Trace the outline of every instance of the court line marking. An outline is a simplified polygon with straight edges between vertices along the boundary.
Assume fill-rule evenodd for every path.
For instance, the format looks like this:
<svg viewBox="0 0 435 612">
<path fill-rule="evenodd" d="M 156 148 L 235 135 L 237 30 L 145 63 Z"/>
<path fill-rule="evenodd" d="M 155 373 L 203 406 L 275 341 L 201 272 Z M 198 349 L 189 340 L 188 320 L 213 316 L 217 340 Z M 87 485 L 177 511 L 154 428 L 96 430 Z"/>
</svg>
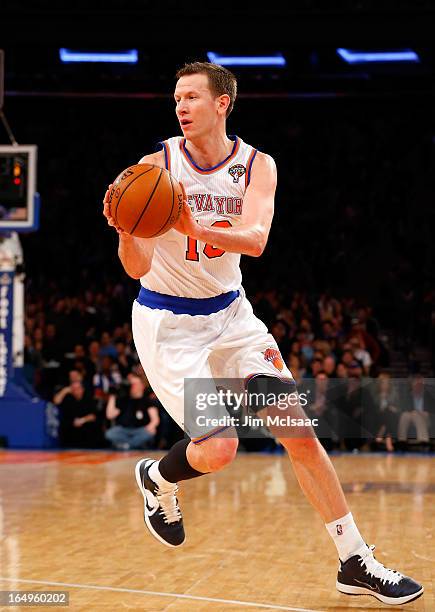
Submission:
<svg viewBox="0 0 435 612">
<path fill-rule="evenodd" d="M 412 553 L 416 558 L 427 561 L 431 562 L 435 562 L 435 558 L 429 558 L 419 554 L 414 551 L 412 551 Z"/>
<path fill-rule="evenodd" d="M 164 597 L 177 598 L 199 601 L 203 601 L 215 603 L 253 607 L 276 610 L 281 610 L 295 612 L 322 612 L 324 611 L 295 607 L 289 607 L 272 604 L 268 604 L 207 597 L 175 593 L 162 592 L 106 586 L 70 583 L 50 581 L 22 579 L 16 578 L 0 577 L 0 581 L 21 583 L 26 584 L 35 584 L 76 588 L 100 590 L 106 591 L 130 593 L 147 595 Z"/>
</svg>

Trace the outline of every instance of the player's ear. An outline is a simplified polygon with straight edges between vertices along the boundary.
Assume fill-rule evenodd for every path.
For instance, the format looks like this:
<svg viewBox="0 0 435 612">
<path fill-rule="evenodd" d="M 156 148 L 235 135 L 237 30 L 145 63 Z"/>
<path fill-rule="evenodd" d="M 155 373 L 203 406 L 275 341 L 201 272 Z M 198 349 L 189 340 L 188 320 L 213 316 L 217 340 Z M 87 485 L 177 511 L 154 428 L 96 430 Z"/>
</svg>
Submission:
<svg viewBox="0 0 435 612">
<path fill-rule="evenodd" d="M 223 94 L 217 98 L 218 108 L 219 115 L 220 114 L 226 115 L 228 107 L 229 107 L 230 103 L 230 98 L 228 94 Z"/>
</svg>

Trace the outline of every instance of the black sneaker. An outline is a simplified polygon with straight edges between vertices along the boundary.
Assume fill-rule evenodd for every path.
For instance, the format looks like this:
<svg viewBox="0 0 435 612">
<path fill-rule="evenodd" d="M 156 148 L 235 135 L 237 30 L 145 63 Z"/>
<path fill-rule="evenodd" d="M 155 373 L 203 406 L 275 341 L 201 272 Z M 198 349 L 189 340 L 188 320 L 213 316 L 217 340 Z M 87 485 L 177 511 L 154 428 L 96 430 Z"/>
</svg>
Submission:
<svg viewBox="0 0 435 612">
<path fill-rule="evenodd" d="M 155 461 L 151 459 L 147 458 L 141 460 L 136 464 L 135 473 L 137 484 L 144 498 L 144 521 L 153 536 L 162 543 L 169 547 L 177 547 L 184 543 L 185 537 L 182 516 L 178 504 L 176 493 L 178 489 L 176 483 L 168 490 L 161 491 L 156 483 L 150 478 L 148 473 L 150 467 Z"/>
<path fill-rule="evenodd" d="M 404 604 L 420 597 L 424 591 L 423 586 L 394 570 L 386 568 L 373 557 L 374 546 L 367 547 L 359 553 L 353 556 L 345 562 L 340 562 L 336 585 L 337 590 L 343 593 L 351 595 L 361 595 L 365 594 L 374 596 L 383 603 L 394 605 Z"/>
</svg>

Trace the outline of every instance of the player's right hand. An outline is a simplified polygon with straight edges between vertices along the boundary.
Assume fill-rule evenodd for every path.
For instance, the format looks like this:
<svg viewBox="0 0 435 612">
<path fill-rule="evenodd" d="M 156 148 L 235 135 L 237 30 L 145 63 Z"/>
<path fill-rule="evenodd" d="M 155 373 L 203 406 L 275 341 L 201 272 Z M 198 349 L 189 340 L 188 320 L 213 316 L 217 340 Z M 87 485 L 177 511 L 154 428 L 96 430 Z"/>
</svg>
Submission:
<svg viewBox="0 0 435 612">
<path fill-rule="evenodd" d="M 103 215 L 106 217 L 108 225 L 115 228 L 119 235 L 123 237 L 131 236 L 124 231 L 121 227 L 116 224 L 114 219 L 112 216 L 110 206 L 110 193 L 113 185 L 111 184 L 107 188 L 103 201 Z"/>
</svg>

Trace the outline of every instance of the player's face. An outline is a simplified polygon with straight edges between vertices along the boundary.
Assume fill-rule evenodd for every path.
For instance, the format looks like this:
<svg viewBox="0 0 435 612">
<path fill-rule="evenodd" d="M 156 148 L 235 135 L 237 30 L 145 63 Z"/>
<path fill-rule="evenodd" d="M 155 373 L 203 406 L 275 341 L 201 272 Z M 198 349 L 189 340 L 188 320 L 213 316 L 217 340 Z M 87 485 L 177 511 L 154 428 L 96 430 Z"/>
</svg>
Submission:
<svg viewBox="0 0 435 612">
<path fill-rule="evenodd" d="M 179 79 L 176 85 L 174 96 L 176 104 L 176 111 L 177 117 L 184 135 L 187 139 L 198 138 L 214 129 L 222 113 L 220 109 L 219 98 L 214 97 L 210 89 L 207 75 L 203 74 L 185 75 Z"/>
</svg>

